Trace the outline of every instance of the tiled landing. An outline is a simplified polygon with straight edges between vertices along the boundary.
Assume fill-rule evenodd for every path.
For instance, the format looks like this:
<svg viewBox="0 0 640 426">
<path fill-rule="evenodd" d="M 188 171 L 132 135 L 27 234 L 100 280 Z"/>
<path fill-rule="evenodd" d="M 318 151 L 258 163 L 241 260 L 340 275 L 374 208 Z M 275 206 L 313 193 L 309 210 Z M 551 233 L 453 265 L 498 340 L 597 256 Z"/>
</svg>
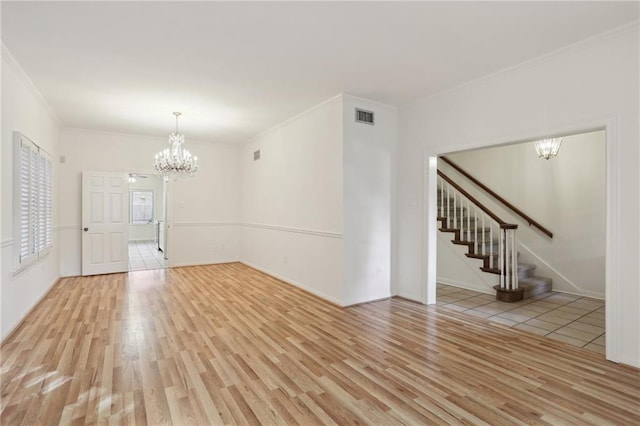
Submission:
<svg viewBox="0 0 640 426">
<path fill-rule="evenodd" d="M 129 271 L 145 270 L 152 269 L 167 268 L 167 262 L 162 251 L 157 250 L 157 244 L 153 241 L 129 241 Z"/>
<path fill-rule="evenodd" d="M 437 284 L 437 304 L 454 310 L 479 317 L 518 329 L 527 331 L 568 343 L 575 346 L 605 354 L 605 310 L 604 301 L 556 292 L 551 292 L 518 302 L 510 303 L 496 301 L 495 296 L 441 284 Z"/>
</svg>

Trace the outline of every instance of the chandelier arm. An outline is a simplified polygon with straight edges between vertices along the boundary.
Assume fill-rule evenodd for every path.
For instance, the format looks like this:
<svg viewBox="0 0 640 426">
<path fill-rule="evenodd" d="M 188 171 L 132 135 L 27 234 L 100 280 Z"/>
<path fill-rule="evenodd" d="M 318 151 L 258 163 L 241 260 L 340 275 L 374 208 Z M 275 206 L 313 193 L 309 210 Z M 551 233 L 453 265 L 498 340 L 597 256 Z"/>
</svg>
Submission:
<svg viewBox="0 0 640 426">
<path fill-rule="evenodd" d="M 169 135 L 169 143 L 171 147 L 164 150 L 156 154 L 154 169 L 160 174 L 166 177 L 172 176 L 176 179 L 180 177 L 193 175 L 198 169 L 198 164 L 197 157 L 192 156 L 190 152 L 182 147 L 184 143 L 184 135 L 179 134 L 179 127 L 178 120 L 181 112 L 174 112 L 176 119 L 176 132 Z"/>
</svg>

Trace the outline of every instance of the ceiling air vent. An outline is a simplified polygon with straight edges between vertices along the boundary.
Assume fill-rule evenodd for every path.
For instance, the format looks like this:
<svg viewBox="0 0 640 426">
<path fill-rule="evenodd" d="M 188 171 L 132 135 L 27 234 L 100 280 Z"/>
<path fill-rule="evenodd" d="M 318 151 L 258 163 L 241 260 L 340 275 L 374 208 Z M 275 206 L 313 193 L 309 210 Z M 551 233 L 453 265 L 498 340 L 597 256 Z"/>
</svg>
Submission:
<svg viewBox="0 0 640 426">
<path fill-rule="evenodd" d="M 260 150 L 257 150 L 253 152 L 253 160 L 256 161 L 260 159 Z"/>
<path fill-rule="evenodd" d="M 355 110 L 355 121 L 357 122 L 364 123 L 372 125 L 374 125 L 374 112 L 364 110 L 357 108 Z"/>
</svg>

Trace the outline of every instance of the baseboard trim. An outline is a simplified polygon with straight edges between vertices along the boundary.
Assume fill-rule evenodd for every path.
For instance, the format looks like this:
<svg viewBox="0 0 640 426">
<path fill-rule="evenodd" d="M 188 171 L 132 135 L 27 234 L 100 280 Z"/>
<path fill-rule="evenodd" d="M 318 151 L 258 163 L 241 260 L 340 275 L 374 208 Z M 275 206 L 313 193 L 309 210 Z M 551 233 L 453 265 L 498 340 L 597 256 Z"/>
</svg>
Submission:
<svg viewBox="0 0 640 426">
<path fill-rule="evenodd" d="M 384 297 L 372 300 L 359 302 L 342 306 L 345 308 L 350 308 L 377 302 L 392 299 L 392 296 L 386 296 L 388 297 Z"/>
<path fill-rule="evenodd" d="M 561 290 L 557 290 L 552 288 L 553 293 L 554 292 L 572 295 L 582 297 L 586 297 L 590 298 L 604 301 L 605 299 L 605 295 L 601 293 L 592 292 L 584 291 L 583 293 L 573 292 Z"/>
<path fill-rule="evenodd" d="M 295 287 L 300 290 L 305 292 L 312 296 L 316 297 L 333 305 L 340 308 L 346 307 L 340 303 L 340 302 L 329 296 L 311 289 L 285 277 L 265 269 L 257 266 L 245 261 L 240 261 L 238 262 L 252 269 L 256 270 L 272 277 L 288 285 Z"/>
<path fill-rule="evenodd" d="M 552 273 L 556 275 L 551 277 L 553 281 L 552 286 L 552 291 L 575 295 L 585 297 L 600 299 L 604 300 L 605 296 L 604 293 L 585 290 L 581 288 L 545 260 L 535 253 L 528 247 L 519 240 L 518 244 L 521 248 L 532 256 L 538 263 L 536 265 L 545 267 Z M 573 291 L 569 290 L 560 290 L 555 288 L 557 279 L 565 283 L 570 287 L 574 289 Z"/>
<path fill-rule="evenodd" d="M 199 263 L 193 263 L 185 262 L 170 264 L 166 269 L 187 267 L 198 266 L 215 265 L 235 263 L 242 263 L 238 260 L 234 259 L 227 259 L 229 260 L 211 261 L 207 261 Z"/>
<path fill-rule="evenodd" d="M 401 300 L 426 306 L 424 303 L 416 299 L 412 299 L 407 297 L 398 295 L 395 295 L 390 298 L 394 299 L 393 298 L 401 299 Z"/>
<path fill-rule="evenodd" d="M 437 277 L 435 282 L 438 284 L 442 284 L 455 287 L 464 289 L 474 291 L 485 294 L 493 295 L 495 293 L 492 288 L 487 289 L 475 287 L 471 286 L 466 283 L 453 280 L 449 280 L 445 278 Z"/>
<path fill-rule="evenodd" d="M 43 293 L 34 303 L 28 310 L 26 314 L 16 324 L 9 332 L 0 342 L 0 350 L 1 350 L 20 329 L 28 318 L 32 315 L 35 310 L 48 296 L 55 287 L 59 284 L 63 277 L 58 277 Z"/>
</svg>

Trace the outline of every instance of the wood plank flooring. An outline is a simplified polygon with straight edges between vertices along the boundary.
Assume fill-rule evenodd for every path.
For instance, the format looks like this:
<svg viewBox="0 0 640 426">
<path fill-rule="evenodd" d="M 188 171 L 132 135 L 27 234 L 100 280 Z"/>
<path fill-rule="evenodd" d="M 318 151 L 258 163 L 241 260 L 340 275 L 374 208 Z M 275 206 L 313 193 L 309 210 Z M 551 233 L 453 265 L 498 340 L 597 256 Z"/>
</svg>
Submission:
<svg viewBox="0 0 640 426">
<path fill-rule="evenodd" d="M 425 306 L 397 298 L 343 309 L 339 308 L 241 264 L 228 264 L 62 279 L 1 348 L 1 425 L 40 424 L 178 424 L 385 424 L 640 424 L 640 371 L 605 361 L 603 356 L 525 332 L 508 329 L 479 318 L 470 318 L 437 306 Z"/>
</svg>

